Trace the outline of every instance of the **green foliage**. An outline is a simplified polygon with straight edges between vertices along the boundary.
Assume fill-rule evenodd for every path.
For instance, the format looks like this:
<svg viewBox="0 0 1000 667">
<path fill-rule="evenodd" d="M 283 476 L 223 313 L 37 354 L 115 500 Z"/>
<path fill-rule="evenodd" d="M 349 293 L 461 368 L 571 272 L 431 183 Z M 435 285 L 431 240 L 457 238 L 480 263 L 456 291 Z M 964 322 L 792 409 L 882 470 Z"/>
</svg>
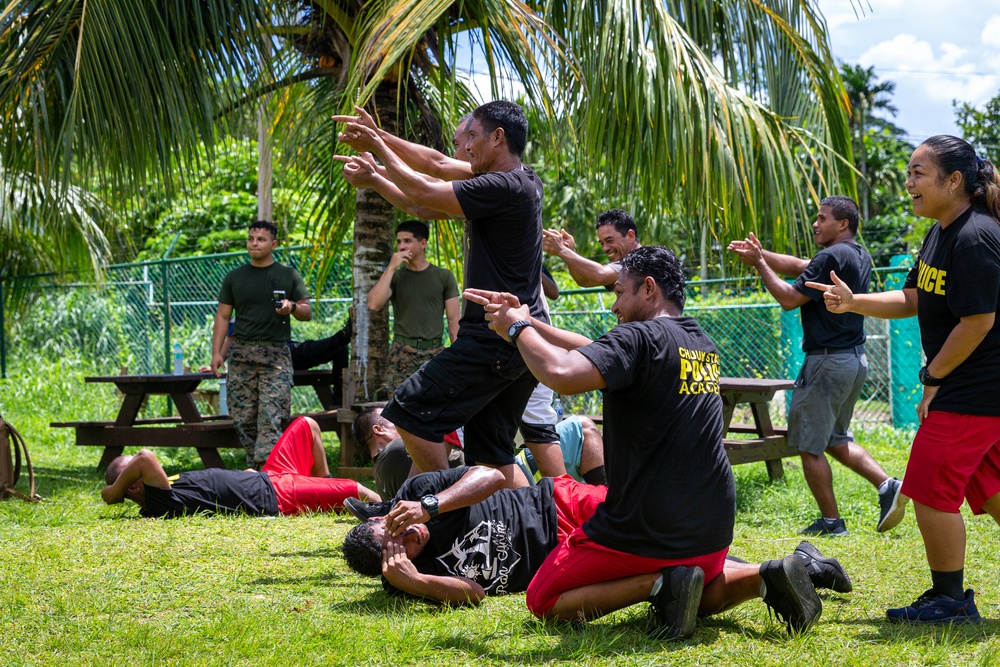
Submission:
<svg viewBox="0 0 1000 667">
<path fill-rule="evenodd" d="M 52 291 L 42 290 L 35 295 L 30 310 L 30 317 L 19 317 L 11 322 L 9 340 L 14 341 L 9 353 L 12 357 L 27 356 L 52 360 L 79 360 L 84 357 L 97 366 L 113 370 L 122 365 L 129 365 L 134 360 L 130 351 L 136 332 L 130 325 L 127 308 L 121 307 L 125 299 L 109 286 L 103 294 L 95 294 L 89 290 Z"/>
<path fill-rule="evenodd" d="M 1000 94 L 985 103 L 981 110 L 967 103 L 963 103 L 956 100 L 952 103 L 956 114 L 956 123 L 960 129 L 963 137 L 976 148 L 978 155 L 989 159 L 995 164 L 1000 164 Z"/>
</svg>

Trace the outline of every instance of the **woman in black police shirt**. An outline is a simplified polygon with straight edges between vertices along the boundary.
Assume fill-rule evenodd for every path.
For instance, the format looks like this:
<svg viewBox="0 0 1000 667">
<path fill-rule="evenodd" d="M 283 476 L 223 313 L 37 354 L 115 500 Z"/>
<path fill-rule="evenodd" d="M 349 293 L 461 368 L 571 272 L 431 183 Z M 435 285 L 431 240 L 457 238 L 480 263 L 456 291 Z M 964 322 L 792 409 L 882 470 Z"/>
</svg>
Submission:
<svg viewBox="0 0 1000 667">
<path fill-rule="evenodd" d="M 914 214 L 937 220 L 926 236 L 917 261 L 900 291 L 855 296 L 835 277 L 835 286 L 810 285 L 824 290 L 827 307 L 834 312 L 854 312 L 884 318 L 918 316 L 926 364 L 919 373 L 924 395 L 917 408 L 920 426 L 914 440 L 901 494 L 913 499 L 931 573 L 932 587 L 909 606 L 887 610 L 889 621 L 912 624 L 980 623 L 972 590 L 964 590 L 965 526 L 959 510 L 964 498 L 976 514 L 987 512 L 1000 523 L 1000 370 L 1000 320 L 997 316 L 1000 286 L 1000 180 L 991 162 L 978 157 L 971 145 L 956 137 L 939 135 L 928 139 L 911 154 L 906 187 L 913 200 Z"/>
</svg>

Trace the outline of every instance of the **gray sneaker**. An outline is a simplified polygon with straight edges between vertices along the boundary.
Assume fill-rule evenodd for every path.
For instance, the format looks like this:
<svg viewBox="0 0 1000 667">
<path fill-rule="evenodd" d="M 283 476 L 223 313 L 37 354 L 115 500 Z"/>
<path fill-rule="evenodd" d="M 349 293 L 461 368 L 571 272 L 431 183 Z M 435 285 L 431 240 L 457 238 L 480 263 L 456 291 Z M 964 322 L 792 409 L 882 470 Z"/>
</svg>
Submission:
<svg viewBox="0 0 1000 667">
<path fill-rule="evenodd" d="M 889 478 L 886 490 L 878 494 L 879 498 L 880 517 L 877 527 L 877 532 L 886 532 L 898 525 L 904 517 L 906 504 L 910 498 L 901 494 L 902 482 L 895 478 Z"/>
<path fill-rule="evenodd" d="M 838 518 L 832 521 L 829 521 L 821 517 L 802 530 L 799 534 L 811 536 L 823 536 L 838 537 L 845 536 L 849 534 L 843 518 Z"/>
</svg>

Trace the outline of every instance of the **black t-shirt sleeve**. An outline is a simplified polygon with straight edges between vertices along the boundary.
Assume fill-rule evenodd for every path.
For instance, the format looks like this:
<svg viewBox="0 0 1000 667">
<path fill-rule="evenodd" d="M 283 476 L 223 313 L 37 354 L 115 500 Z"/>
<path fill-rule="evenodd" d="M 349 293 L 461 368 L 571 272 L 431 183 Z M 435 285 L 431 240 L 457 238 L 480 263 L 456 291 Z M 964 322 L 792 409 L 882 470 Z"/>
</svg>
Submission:
<svg viewBox="0 0 1000 667">
<path fill-rule="evenodd" d="M 641 337 L 637 331 L 626 325 L 618 325 L 594 342 L 577 350 L 591 361 L 604 378 L 608 390 L 612 391 L 630 386 L 634 381 L 638 367 L 636 363 Z"/>
<path fill-rule="evenodd" d="M 466 218 L 475 219 L 493 216 L 509 206 L 512 187 L 504 172 L 491 172 L 465 180 L 453 181 L 453 189 Z"/>
<path fill-rule="evenodd" d="M 823 292 L 814 288 L 806 287 L 805 282 L 817 282 L 825 284 L 833 284 L 830 275 L 831 270 L 836 270 L 837 264 L 831 254 L 827 252 L 821 252 L 814 256 L 800 276 L 793 282 L 793 288 L 808 298 L 813 301 L 821 301 L 823 297 Z"/>
</svg>

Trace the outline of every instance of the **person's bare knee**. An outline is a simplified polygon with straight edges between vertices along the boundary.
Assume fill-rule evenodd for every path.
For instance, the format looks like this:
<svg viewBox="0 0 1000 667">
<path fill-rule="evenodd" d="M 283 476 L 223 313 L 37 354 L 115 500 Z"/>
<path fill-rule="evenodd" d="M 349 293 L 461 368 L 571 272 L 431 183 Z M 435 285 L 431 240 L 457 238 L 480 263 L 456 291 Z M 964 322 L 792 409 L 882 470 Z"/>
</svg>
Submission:
<svg viewBox="0 0 1000 667">
<path fill-rule="evenodd" d="M 603 446 L 603 435 L 593 420 L 588 417 L 578 416 L 582 428 L 583 438 L 579 468 L 581 475 L 604 465 Z"/>
<path fill-rule="evenodd" d="M 421 472 L 430 472 L 448 469 L 448 462 L 447 445 L 443 442 L 433 442 L 420 437 L 397 426 L 397 430 L 415 467 Z"/>
</svg>

